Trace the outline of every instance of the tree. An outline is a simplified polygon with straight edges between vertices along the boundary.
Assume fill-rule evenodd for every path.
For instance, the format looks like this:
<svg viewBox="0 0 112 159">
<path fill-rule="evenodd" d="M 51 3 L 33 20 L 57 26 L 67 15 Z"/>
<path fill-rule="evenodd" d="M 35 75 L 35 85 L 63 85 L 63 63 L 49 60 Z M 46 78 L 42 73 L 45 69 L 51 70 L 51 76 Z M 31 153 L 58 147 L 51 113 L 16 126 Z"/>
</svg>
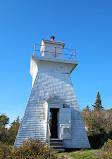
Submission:
<svg viewBox="0 0 112 159">
<path fill-rule="evenodd" d="M 0 116 L 0 141 L 4 143 L 5 142 L 8 140 L 8 128 L 7 130 L 6 126 L 9 122 L 9 119 L 6 115 L 2 114 Z"/>
<path fill-rule="evenodd" d="M 98 111 L 103 109 L 105 107 L 102 106 L 102 102 L 100 98 L 100 94 L 99 91 L 98 91 L 95 103 L 93 104 L 95 105 L 91 105 L 97 110 L 98 110 Z"/>
<path fill-rule="evenodd" d="M 0 116 L 0 127 L 4 127 L 9 123 L 9 119 L 6 115 L 2 114 Z"/>
<path fill-rule="evenodd" d="M 83 110 L 86 112 L 90 112 L 91 110 L 89 106 L 87 105 L 85 109 Z"/>
<path fill-rule="evenodd" d="M 8 139 L 8 143 L 12 145 L 14 144 L 15 139 L 17 135 L 18 130 L 20 125 L 20 121 L 19 116 L 18 116 L 15 122 L 15 119 L 11 124 L 11 126 L 8 131 L 9 138 Z"/>
</svg>

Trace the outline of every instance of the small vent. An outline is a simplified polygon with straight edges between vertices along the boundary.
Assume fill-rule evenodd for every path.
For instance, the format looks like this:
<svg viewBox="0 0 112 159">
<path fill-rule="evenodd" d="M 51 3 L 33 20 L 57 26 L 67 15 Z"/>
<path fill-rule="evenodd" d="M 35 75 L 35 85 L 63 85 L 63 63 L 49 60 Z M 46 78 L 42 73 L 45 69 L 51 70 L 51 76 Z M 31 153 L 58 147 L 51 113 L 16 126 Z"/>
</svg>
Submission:
<svg viewBox="0 0 112 159">
<path fill-rule="evenodd" d="M 71 139 L 71 125 L 69 124 L 61 124 L 61 138 L 64 139 Z"/>
<path fill-rule="evenodd" d="M 68 128 L 63 128 L 63 134 L 67 134 L 65 135 L 70 134 L 70 129 Z"/>
</svg>

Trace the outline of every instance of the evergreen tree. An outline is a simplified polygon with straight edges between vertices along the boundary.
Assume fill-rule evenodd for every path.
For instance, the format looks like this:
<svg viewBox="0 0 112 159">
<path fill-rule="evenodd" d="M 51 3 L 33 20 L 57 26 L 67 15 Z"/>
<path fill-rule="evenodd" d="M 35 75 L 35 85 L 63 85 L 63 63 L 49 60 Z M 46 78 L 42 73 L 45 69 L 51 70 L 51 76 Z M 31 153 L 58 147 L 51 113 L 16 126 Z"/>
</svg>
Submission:
<svg viewBox="0 0 112 159">
<path fill-rule="evenodd" d="M 86 111 L 90 111 L 90 108 L 87 104 L 86 110 L 85 108 Z"/>
<path fill-rule="evenodd" d="M 93 109 L 101 110 L 105 107 L 102 106 L 102 101 L 101 100 L 99 91 L 98 91 L 95 103 L 93 104 L 95 105 L 91 105 L 95 108 Z"/>
</svg>

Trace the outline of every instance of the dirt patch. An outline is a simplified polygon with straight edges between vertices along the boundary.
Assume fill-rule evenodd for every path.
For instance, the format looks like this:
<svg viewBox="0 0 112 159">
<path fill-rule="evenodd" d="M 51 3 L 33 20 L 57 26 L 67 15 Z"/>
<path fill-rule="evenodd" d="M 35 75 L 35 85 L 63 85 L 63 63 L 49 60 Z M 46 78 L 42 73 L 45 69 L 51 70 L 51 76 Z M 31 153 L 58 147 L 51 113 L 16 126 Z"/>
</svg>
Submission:
<svg viewBox="0 0 112 159">
<path fill-rule="evenodd" d="M 62 155 L 64 156 L 60 156 L 56 159 L 74 159 L 68 155 Z"/>
<path fill-rule="evenodd" d="M 104 153 L 102 150 L 97 152 L 96 152 L 93 154 L 92 155 L 100 159 L 103 155 Z"/>
</svg>

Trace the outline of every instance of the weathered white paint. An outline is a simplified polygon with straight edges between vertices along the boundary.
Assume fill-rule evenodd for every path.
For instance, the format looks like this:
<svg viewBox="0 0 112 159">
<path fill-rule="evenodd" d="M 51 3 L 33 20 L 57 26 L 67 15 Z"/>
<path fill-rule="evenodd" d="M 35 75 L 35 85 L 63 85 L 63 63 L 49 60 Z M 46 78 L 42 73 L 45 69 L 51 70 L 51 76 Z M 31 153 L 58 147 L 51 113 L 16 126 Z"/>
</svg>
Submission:
<svg viewBox="0 0 112 159">
<path fill-rule="evenodd" d="M 59 137 L 64 139 L 63 141 L 65 149 L 66 148 L 88 148 L 90 147 L 84 126 L 81 116 L 80 110 L 78 106 L 77 100 L 75 95 L 73 86 L 71 81 L 70 74 L 75 67 L 77 66 L 78 62 L 50 57 L 46 55 L 46 57 L 42 57 L 32 56 L 31 61 L 30 73 L 32 76 L 32 88 L 23 119 L 21 123 L 15 143 L 15 147 L 19 147 L 22 143 L 23 140 L 26 140 L 30 138 L 30 137 L 34 139 L 38 138 L 42 139 L 43 142 L 46 142 L 47 136 L 47 125 L 50 107 L 56 107 L 60 108 L 60 115 L 64 115 L 65 114 L 61 113 L 61 109 L 64 109 L 64 105 L 69 109 L 70 109 L 71 114 L 69 114 L 69 121 L 71 117 L 71 123 L 58 123 L 64 128 L 64 124 L 69 124 L 65 126 L 65 128 L 69 127 L 71 130 L 69 137 L 65 139 L 64 140 L 65 136 L 61 135 L 61 137 L 59 133 Z M 61 133 L 61 129 L 57 131 Z M 59 121 L 63 121 L 65 120 L 61 120 Z"/>
<path fill-rule="evenodd" d="M 59 117 L 58 121 L 59 119 L 58 123 L 59 121 L 59 134 L 58 134 L 60 139 L 71 139 L 71 109 L 69 108 L 61 108 L 59 111 L 58 117 Z"/>
<path fill-rule="evenodd" d="M 42 51 L 42 56 L 49 57 L 58 58 L 62 59 L 63 57 L 63 49 L 66 43 L 62 42 L 52 41 L 46 40 L 42 40 L 40 51 L 41 53 Z"/>
<path fill-rule="evenodd" d="M 50 73 L 51 71 L 51 73 L 54 72 L 57 74 L 60 73 L 58 74 L 63 74 L 61 76 L 64 74 L 70 74 L 73 70 L 78 64 L 78 61 L 73 61 L 62 59 L 53 58 L 48 56 L 49 57 L 33 56 L 31 57 L 30 68 L 30 74 L 32 77 L 32 86 L 33 86 L 36 76 L 38 72 L 39 71 L 44 72 L 46 71 Z"/>
</svg>

